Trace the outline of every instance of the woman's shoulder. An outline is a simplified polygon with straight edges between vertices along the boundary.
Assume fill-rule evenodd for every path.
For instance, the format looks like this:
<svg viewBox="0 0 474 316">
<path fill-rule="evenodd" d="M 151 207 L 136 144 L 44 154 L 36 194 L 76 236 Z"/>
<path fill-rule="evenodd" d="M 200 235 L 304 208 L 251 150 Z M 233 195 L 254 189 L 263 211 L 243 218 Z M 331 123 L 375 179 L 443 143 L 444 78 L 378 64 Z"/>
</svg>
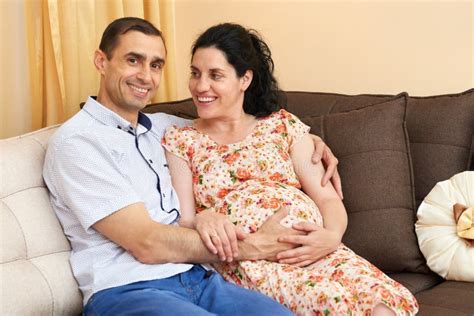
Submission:
<svg viewBox="0 0 474 316">
<path fill-rule="evenodd" d="M 183 142 L 192 142 L 196 140 L 199 136 L 199 134 L 192 125 L 184 126 L 180 126 L 173 124 L 166 128 L 164 138 L 168 140 L 171 140 Z"/>
<path fill-rule="evenodd" d="M 272 113 L 268 116 L 260 118 L 260 120 L 267 121 L 267 123 L 280 123 L 283 121 L 295 121 L 299 119 L 293 114 L 289 112 L 284 109 L 279 110 Z"/>
<path fill-rule="evenodd" d="M 196 131 L 192 124 L 193 121 L 189 121 L 187 122 L 188 124 L 187 125 L 177 124 L 170 124 L 166 129 L 166 133 L 182 133 L 186 134 L 191 133 L 197 132 Z"/>
</svg>

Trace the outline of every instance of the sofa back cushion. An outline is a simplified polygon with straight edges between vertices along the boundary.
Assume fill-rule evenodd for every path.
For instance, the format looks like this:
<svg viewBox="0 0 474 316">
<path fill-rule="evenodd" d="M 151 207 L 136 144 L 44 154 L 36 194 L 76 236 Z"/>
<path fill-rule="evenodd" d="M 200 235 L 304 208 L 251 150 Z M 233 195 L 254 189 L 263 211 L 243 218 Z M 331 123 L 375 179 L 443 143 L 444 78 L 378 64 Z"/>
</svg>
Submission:
<svg viewBox="0 0 474 316">
<path fill-rule="evenodd" d="M 346 107 L 338 107 L 339 113 L 332 113 L 319 116 L 306 116 L 301 119 L 311 127 L 311 132 L 320 135 L 339 159 L 339 170 L 342 180 L 345 196 L 344 203 L 348 212 L 349 223 L 342 242 L 386 272 L 408 271 L 413 272 L 427 272 L 424 259 L 419 250 L 413 224 L 415 220 L 413 184 L 408 137 L 405 126 L 406 106 L 406 95 L 403 94 L 388 101 L 351 110 Z"/>
<path fill-rule="evenodd" d="M 82 310 L 82 297 L 72 273 L 69 263 L 70 246 L 56 217 L 50 203 L 48 191 L 43 182 L 42 171 L 47 141 L 57 127 L 49 127 L 29 134 L 0 141 L 1 158 L 0 163 L 0 229 L 2 236 L 0 240 L 0 277 L 2 289 L 0 300 L 0 315 L 79 315 Z"/>
<path fill-rule="evenodd" d="M 473 170 L 474 164 L 473 156 L 474 138 L 474 88 L 462 93 L 423 97 L 409 97 L 408 104 L 407 126 L 411 145 L 411 152 L 416 182 L 415 191 L 417 206 L 421 203 L 426 196 L 438 182 L 447 180 L 456 174 L 469 169 Z"/>
<path fill-rule="evenodd" d="M 470 89 L 462 93 L 422 97 L 408 97 L 407 112 L 407 125 L 415 179 L 415 194 L 417 207 L 437 182 L 447 180 L 455 174 L 469 169 L 474 170 L 473 150 L 474 146 L 474 89 Z M 368 105 L 378 103 L 392 99 L 397 96 L 372 94 L 348 95 L 332 93 L 306 92 L 287 92 L 287 110 L 299 117 L 311 116 L 355 110 Z"/>
</svg>

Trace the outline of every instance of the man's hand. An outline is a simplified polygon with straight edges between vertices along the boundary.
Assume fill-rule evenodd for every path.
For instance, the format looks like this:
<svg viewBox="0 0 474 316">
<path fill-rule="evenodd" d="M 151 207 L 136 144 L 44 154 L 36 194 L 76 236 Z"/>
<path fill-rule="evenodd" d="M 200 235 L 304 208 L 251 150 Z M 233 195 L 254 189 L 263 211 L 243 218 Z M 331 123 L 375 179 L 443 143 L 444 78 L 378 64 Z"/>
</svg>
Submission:
<svg viewBox="0 0 474 316">
<path fill-rule="evenodd" d="M 330 179 L 338 195 L 343 199 L 341 180 L 337 170 L 338 160 L 334 155 L 330 149 L 324 142 L 321 138 L 315 135 L 310 134 L 314 144 L 315 149 L 312 158 L 312 163 L 316 164 L 322 161 L 324 163 L 326 171 L 322 179 L 322 186 L 325 186 Z"/>
<path fill-rule="evenodd" d="M 289 243 L 295 245 L 299 245 L 299 247 L 281 252 L 277 256 L 278 262 L 288 264 L 292 264 L 301 267 L 306 266 L 315 262 L 321 258 L 335 251 L 340 244 L 342 236 L 338 233 L 319 226 L 313 223 L 307 222 L 301 222 L 293 225 L 293 228 L 305 233 L 305 235 L 282 236 L 277 241 Z"/>
<path fill-rule="evenodd" d="M 299 230 L 291 228 L 287 228 L 281 225 L 280 222 L 283 218 L 287 216 L 289 211 L 287 207 L 281 207 L 274 215 L 270 216 L 256 232 L 248 235 L 241 243 L 245 248 L 245 255 L 246 259 L 255 260 L 262 260 L 277 261 L 276 255 L 281 252 L 298 247 L 295 244 L 279 242 L 279 238 L 285 236 L 299 235 L 306 234 L 303 230 Z"/>
</svg>

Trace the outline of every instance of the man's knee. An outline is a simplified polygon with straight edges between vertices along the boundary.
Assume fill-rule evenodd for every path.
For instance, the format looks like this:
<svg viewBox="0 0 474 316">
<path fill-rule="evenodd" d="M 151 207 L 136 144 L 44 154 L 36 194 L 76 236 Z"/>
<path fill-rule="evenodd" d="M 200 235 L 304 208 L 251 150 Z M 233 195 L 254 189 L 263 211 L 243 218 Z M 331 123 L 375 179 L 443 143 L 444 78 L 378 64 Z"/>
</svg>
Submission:
<svg viewBox="0 0 474 316">
<path fill-rule="evenodd" d="M 293 315 L 293 313 L 285 307 L 267 296 L 255 291 L 249 290 L 223 280 L 221 276 L 217 274 L 211 276 L 210 282 L 201 299 L 200 305 L 212 312 L 217 314 L 236 315 L 270 315 L 274 316 L 287 315 Z"/>
<path fill-rule="evenodd" d="M 134 315 L 155 316 L 164 315 L 191 315 L 196 316 L 213 315 L 185 298 L 171 291 L 162 290 L 153 288 L 142 288 L 138 289 L 131 289 L 123 291 L 119 293 L 109 293 L 112 295 L 99 295 L 95 298 L 94 295 L 86 306 L 84 312 L 86 316 L 93 316 L 98 315 L 102 316 L 111 315 Z"/>
</svg>

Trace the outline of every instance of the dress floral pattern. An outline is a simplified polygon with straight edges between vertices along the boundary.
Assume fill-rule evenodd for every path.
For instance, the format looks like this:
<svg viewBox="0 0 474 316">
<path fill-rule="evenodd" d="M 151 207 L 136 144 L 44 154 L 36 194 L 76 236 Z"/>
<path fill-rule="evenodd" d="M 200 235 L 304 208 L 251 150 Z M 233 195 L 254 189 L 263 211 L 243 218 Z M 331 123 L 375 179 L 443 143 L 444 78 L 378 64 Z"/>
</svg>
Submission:
<svg viewBox="0 0 474 316">
<path fill-rule="evenodd" d="M 280 110 L 265 118 L 259 119 L 252 133 L 243 140 L 234 144 L 222 145 L 217 143 L 191 126 L 181 128 L 174 126 L 167 129 L 163 142 L 166 149 L 187 161 L 193 175 L 193 188 L 198 212 L 210 208 L 229 217 L 231 221 L 245 232 L 251 233 L 257 230 L 263 222 L 283 205 L 289 206 L 290 212 L 280 224 L 290 227 L 294 222 L 309 221 L 323 226 L 323 219 L 315 203 L 302 192 L 289 155 L 291 146 L 309 131 L 309 127 L 305 125 L 295 116 L 284 110 Z M 399 315 L 415 314 L 418 309 L 417 301 L 408 290 L 342 244 L 337 250 L 309 266 L 301 267 L 259 260 L 215 264 L 214 266 L 223 276 L 227 280 L 265 294 L 285 305 L 298 315 L 368 315 L 377 303 L 384 303 Z"/>
</svg>

